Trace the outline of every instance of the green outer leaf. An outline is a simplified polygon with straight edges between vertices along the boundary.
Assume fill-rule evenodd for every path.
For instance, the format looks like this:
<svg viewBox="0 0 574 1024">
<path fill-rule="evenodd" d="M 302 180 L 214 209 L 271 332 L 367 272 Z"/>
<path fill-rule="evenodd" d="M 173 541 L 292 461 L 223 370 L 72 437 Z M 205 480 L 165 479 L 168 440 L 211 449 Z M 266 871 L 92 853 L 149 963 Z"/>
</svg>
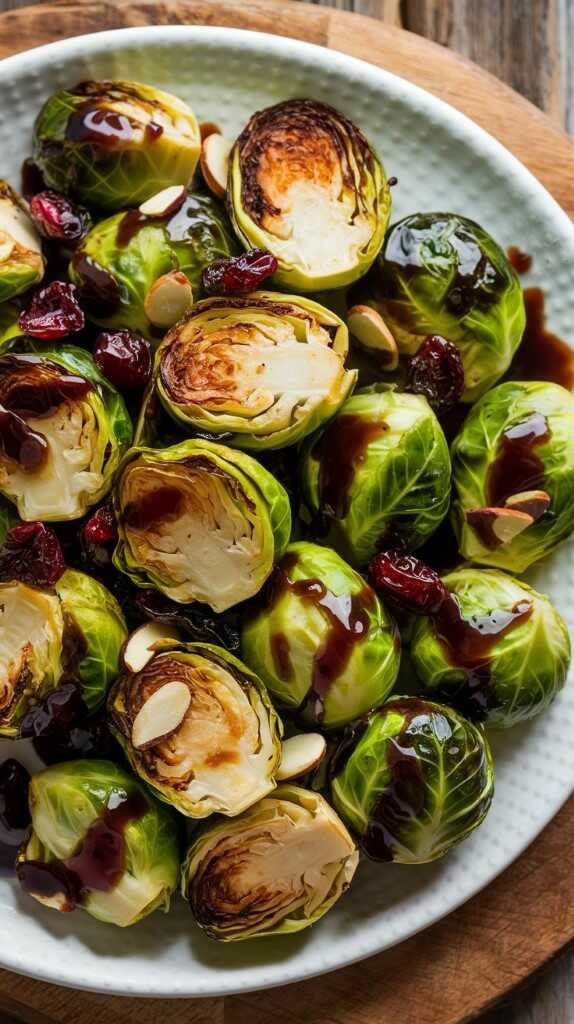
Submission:
<svg viewBox="0 0 574 1024">
<path fill-rule="evenodd" d="M 0 495 L 0 547 L 5 543 L 7 533 L 13 526 L 17 525 L 20 521 L 16 511 L 12 503 Z"/>
<path fill-rule="evenodd" d="M 20 312 L 18 307 L 15 303 L 5 302 L 0 305 L 0 354 L 2 354 L 9 346 L 13 339 L 22 335 L 23 333 L 18 324 L 19 312 Z"/>
<path fill-rule="evenodd" d="M 535 716 L 547 708 L 565 682 L 570 661 L 570 639 L 565 623 L 548 598 L 538 593 L 526 584 L 498 571 L 469 568 L 449 573 L 443 580 L 450 592 L 455 594 L 464 618 L 487 615 L 498 609 L 512 610 L 520 600 L 529 600 L 534 605 L 530 617 L 497 639 L 489 653 L 489 683 L 483 688 L 487 701 L 487 715 L 483 720 L 488 726 L 506 727 Z M 468 709 L 473 706 L 472 698 L 475 688 L 468 680 L 466 671 L 452 663 L 436 631 L 432 618 L 420 618 L 416 621 L 411 642 L 411 655 L 414 668 L 427 693 Z"/>
</svg>

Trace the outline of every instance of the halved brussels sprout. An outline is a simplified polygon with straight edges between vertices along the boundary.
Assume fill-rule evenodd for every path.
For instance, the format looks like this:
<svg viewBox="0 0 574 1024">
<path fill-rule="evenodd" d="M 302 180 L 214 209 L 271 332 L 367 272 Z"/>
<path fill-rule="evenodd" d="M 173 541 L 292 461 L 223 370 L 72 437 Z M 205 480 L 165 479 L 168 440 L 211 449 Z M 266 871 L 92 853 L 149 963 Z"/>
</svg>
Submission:
<svg viewBox="0 0 574 1024">
<path fill-rule="evenodd" d="M 357 392 L 348 400 L 324 431 L 306 442 L 302 463 L 302 477 L 304 496 L 311 512 L 322 516 L 329 529 L 328 541 L 354 565 L 364 566 L 379 548 L 404 544 L 412 549 L 418 547 L 434 532 L 448 511 L 450 492 L 450 463 L 448 446 L 437 419 L 424 397 L 399 392 L 389 385 L 380 384 Z"/>
<path fill-rule="evenodd" d="M 397 628 L 371 587 L 331 549 L 305 542 L 292 543 L 271 576 L 262 600 L 255 612 L 246 617 L 242 633 L 242 655 L 249 666 L 262 678 L 272 695 L 280 704 L 299 711 L 305 721 L 330 729 L 342 726 L 382 703 L 391 691 L 398 673 L 400 661 L 400 641 Z"/>
<path fill-rule="evenodd" d="M 494 768 L 489 745 L 481 729 L 469 722 L 451 708 L 416 697 L 395 697 L 354 727 L 350 728 L 332 762 L 332 795 L 335 807 L 352 832 L 358 837 L 360 846 L 371 859 L 409 864 L 425 863 L 442 857 L 455 844 L 466 838 L 484 819 L 492 801 L 494 781 Z"/>
<path fill-rule="evenodd" d="M 213 938 L 222 941 L 237 941 L 254 937 L 295 933 L 315 923 L 329 910 L 350 885 L 358 862 L 358 852 L 348 831 L 333 810 L 320 795 L 291 785 L 285 785 L 234 820 L 209 823 L 199 831 L 188 852 L 182 871 L 182 894 L 189 902 L 197 923 Z"/>
<path fill-rule="evenodd" d="M 349 341 L 346 328 L 339 318 L 322 306 L 308 299 L 261 291 L 245 297 L 207 299 L 198 303 L 185 319 L 172 329 L 161 346 L 158 357 L 157 388 L 165 408 L 177 421 L 205 431 L 232 433 L 232 444 L 251 449 L 277 448 L 296 443 L 333 415 L 348 396 L 356 380 L 356 371 L 344 370 Z"/>
<path fill-rule="evenodd" d="M 293 99 L 254 113 L 231 152 L 228 191 L 229 206 L 236 232 L 246 248 L 257 247 L 270 250 L 280 262 L 274 281 L 296 292 L 339 288 L 352 282 L 366 272 L 381 246 L 389 218 L 391 199 L 383 167 L 361 131 L 348 119 L 330 106 L 310 99 Z"/>
<path fill-rule="evenodd" d="M 201 144 L 198 124 L 192 110 L 177 97 L 148 85 L 129 81 L 85 81 L 70 89 L 57 92 L 46 101 L 36 120 L 34 138 L 34 159 L 48 185 L 65 193 L 71 192 L 89 205 L 109 210 L 138 205 L 169 185 L 189 185 L 199 158 Z"/>
<path fill-rule="evenodd" d="M 471 403 L 504 375 L 521 340 L 525 325 L 525 308 L 519 279 L 502 249 L 486 231 L 470 219 L 451 213 L 416 213 L 391 226 L 379 257 L 366 279 L 360 282 L 352 296 L 352 303 L 362 301 L 379 310 L 390 328 L 401 353 L 414 354 L 428 335 L 438 334 L 453 342 L 460 351 L 465 375 L 465 387 L 462 400 Z"/>
<path fill-rule="evenodd" d="M 281 755 L 281 724 L 259 679 L 237 659 L 222 648 L 203 644 L 188 644 L 166 641 L 155 643 L 153 656 L 138 673 L 126 673 L 119 678 L 110 695 L 109 707 L 111 728 L 124 750 L 133 769 L 152 787 L 159 797 L 187 816 L 200 819 L 216 811 L 230 816 L 238 814 L 273 790 Z"/>
<path fill-rule="evenodd" d="M 179 839 L 175 818 L 168 809 L 158 804 L 138 781 L 110 761 L 81 759 L 50 767 L 31 778 L 29 799 L 32 825 L 30 834 L 19 851 L 16 869 L 22 888 L 38 902 L 61 912 L 82 908 L 96 919 L 122 927 L 131 926 L 158 908 L 167 912 L 179 878 Z"/>
<path fill-rule="evenodd" d="M 86 236 L 75 252 L 70 267 L 70 279 L 80 287 L 91 320 L 105 327 L 127 327 L 140 332 L 152 339 L 165 332 L 153 327 L 144 308 L 146 297 L 157 279 L 178 270 L 189 280 L 196 298 L 200 290 L 202 270 L 212 261 L 235 254 L 237 248 L 223 206 L 209 196 L 189 193 L 176 211 L 160 217 L 146 216 L 135 209 L 120 213 L 98 223 Z"/>
<path fill-rule="evenodd" d="M 452 517 L 461 553 L 468 560 L 520 573 L 551 551 L 574 530 L 574 396 L 559 385 L 543 382 L 508 382 L 494 388 L 473 407 L 452 446 L 454 497 Z"/>
<path fill-rule="evenodd" d="M 23 202 L 4 180 L 0 179 L 0 302 L 4 302 L 39 283 L 44 275 L 44 263 L 41 240 Z M 3 331 L 2 318 L 0 318 L 0 339 Z"/>
<path fill-rule="evenodd" d="M 281 484 L 255 460 L 246 454 L 208 441 L 190 440 L 162 450 L 135 448 L 128 453 L 119 474 L 115 497 L 120 539 L 114 555 L 114 564 L 139 586 L 146 587 L 151 583 L 169 597 L 181 603 L 199 601 L 209 604 L 217 612 L 223 611 L 257 593 L 288 544 L 291 528 L 291 514 L 288 496 Z"/>
<path fill-rule="evenodd" d="M 91 713 L 103 704 L 110 685 L 119 670 L 119 657 L 127 632 L 121 609 L 112 594 L 98 581 L 78 571 L 67 569 L 51 590 L 44 590 L 16 581 L 0 584 L 0 735 L 17 737 L 25 715 L 64 681 L 76 683 L 84 706 Z"/>
<path fill-rule="evenodd" d="M 414 668 L 428 694 L 453 703 L 472 718 L 498 727 L 506 727 L 535 716 L 548 707 L 566 680 L 570 659 L 570 641 L 566 625 L 548 598 L 523 583 L 498 571 L 466 568 L 449 573 L 442 580 L 455 600 L 443 604 L 434 617 L 417 619 L 411 643 L 411 652 Z"/>
</svg>

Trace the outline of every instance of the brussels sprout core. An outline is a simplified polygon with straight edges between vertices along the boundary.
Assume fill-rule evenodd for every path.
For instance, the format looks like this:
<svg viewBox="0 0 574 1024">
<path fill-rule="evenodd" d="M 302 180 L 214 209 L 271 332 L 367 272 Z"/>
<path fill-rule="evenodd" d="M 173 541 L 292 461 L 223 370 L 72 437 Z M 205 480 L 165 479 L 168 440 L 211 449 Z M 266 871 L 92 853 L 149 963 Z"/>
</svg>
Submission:
<svg viewBox="0 0 574 1024">
<path fill-rule="evenodd" d="M 40 237 L 22 202 L 5 181 L 0 178 L 0 303 L 21 293 L 42 280 L 44 273 L 44 262 Z"/>
</svg>

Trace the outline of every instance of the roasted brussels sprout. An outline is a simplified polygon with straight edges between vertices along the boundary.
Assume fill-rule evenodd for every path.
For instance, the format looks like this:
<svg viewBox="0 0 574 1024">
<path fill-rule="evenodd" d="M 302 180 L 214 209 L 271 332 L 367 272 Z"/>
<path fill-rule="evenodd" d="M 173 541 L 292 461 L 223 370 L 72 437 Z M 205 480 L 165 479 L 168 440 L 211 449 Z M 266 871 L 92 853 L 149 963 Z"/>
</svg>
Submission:
<svg viewBox="0 0 574 1024">
<path fill-rule="evenodd" d="M 209 823 L 200 830 L 189 849 L 182 871 L 182 893 L 189 901 L 196 920 L 210 937 L 222 941 L 236 941 L 259 936 L 295 933 L 318 921 L 334 904 L 349 886 L 358 863 L 358 853 L 349 832 L 321 795 L 290 785 L 285 785 L 234 820 Z"/>
<path fill-rule="evenodd" d="M 137 210 L 119 213 L 99 223 L 89 232 L 75 252 L 70 267 L 70 279 L 80 287 L 92 321 L 104 326 L 126 328 L 139 331 L 149 338 L 157 338 L 158 330 L 147 315 L 150 310 L 148 297 L 157 280 L 173 272 L 180 272 L 190 282 L 195 296 L 199 293 L 203 268 L 212 261 L 234 253 L 237 247 L 222 206 L 207 195 L 188 193 L 183 202 L 174 212 L 159 216 L 147 216 Z"/>
<path fill-rule="evenodd" d="M 469 414 L 452 447 L 454 496 L 452 515 L 461 553 L 468 560 L 520 573 L 551 551 L 574 530 L 574 396 L 558 385 L 547 382 L 508 382 L 493 389 L 479 401 Z"/>
<path fill-rule="evenodd" d="M 18 322 L 20 311 L 17 305 L 11 302 L 5 302 L 0 305 L 0 353 L 7 349 L 11 344 L 14 338 L 23 334 Z"/>
<path fill-rule="evenodd" d="M 376 385 L 358 392 L 349 399 L 324 431 L 306 442 L 302 464 L 302 477 L 304 496 L 311 512 L 322 516 L 329 528 L 328 539 L 336 549 L 354 565 L 363 566 L 383 546 L 390 547 L 403 544 L 415 549 L 431 535 L 448 511 L 450 488 L 450 463 L 448 447 L 438 420 L 423 397 L 399 392 L 389 385 Z"/>
<path fill-rule="evenodd" d="M 416 213 L 395 224 L 388 232 L 380 256 L 366 279 L 360 283 L 352 297 L 353 301 L 362 301 L 382 312 L 402 353 L 411 354 L 417 351 L 428 335 L 440 335 L 457 345 L 461 355 L 466 378 L 462 401 L 472 402 L 501 378 L 509 366 L 513 355 L 521 340 L 525 325 L 525 311 L 520 283 L 503 250 L 478 224 L 464 217 L 448 213 Z"/>
<path fill-rule="evenodd" d="M 547 707 L 565 682 L 570 659 L 570 642 L 566 625 L 548 598 L 538 593 L 524 583 L 498 571 L 463 568 L 446 575 L 442 580 L 452 596 L 431 618 L 420 618 L 415 625 L 411 646 L 412 663 L 428 695 L 453 703 L 472 718 L 494 726 L 505 727 L 535 716 Z"/>
<path fill-rule="evenodd" d="M 180 602 L 202 601 L 220 612 L 254 595 L 271 572 L 274 561 L 283 554 L 290 538 L 291 516 L 288 496 L 281 484 L 262 466 L 247 454 L 208 441 L 190 440 L 162 450 L 135 448 L 128 453 L 120 471 L 115 497 L 120 539 L 114 555 L 114 564 L 140 586 L 149 586 L 150 582 L 173 600 Z"/>
<path fill-rule="evenodd" d="M 34 143 L 34 159 L 48 185 L 64 193 L 71 193 L 89 205 L 114 211 L 127 206 L 136 206 L 168 186 L 189 184 L 198 161 L 201 143 L 198 125 L 192 110 L 177 97 L 150 86 L 128 81 L 84 81 L 73 88 L 55 93 L 45 103 L 36 120 Z"/>
<path fill-rule="evenodd" d="M 65 682 L 76 683 L 84 709 L 92 713 L 103 704 L 109 687 L 119 670 L 119 653 L 128 634 L 121 610 L 113 596 L 101 583 L 81 572 L 68 568 L 51 589 L 32 587 L 18 581 L 0 583 L 0 735 L 18 737 L 24 717 L 43 699 Z"/>
<path fill-rule="evenodd" d="M 305 542 L 291 544 L 271 576 L 257 611 L 245 619 L 242 634 L 242 655 L 247 663 L 264 681 L 275 700 L 289 708 L 298 710 L 305 721 L 330 729 L 342 726 L 382 703 L 391 691 L 399 670 L 400 644 L 398 630 L 371 587 L 331 549 Z"/>
<path fill-rule="evenodd" d="M 122 674 L 110 694 L 109 708 L 112 731 L 123 747 L 133 769 L 152 787 L 159 797 L 187 816 L 200 819 L 214 812 L 235 816 L 273 790 L 281 753 L 281 725 L 260 680 L 241 662 L 222 648 L 203 644 L 181 644 L 167 640 L 158 642 L 149 660 L 139 672 Z"/>
<path fill-rule="evenodd" d="M 0 304 L 37 284 L 42 280 L 44 273 L 44 263 L 41 240 L 23 202 L 4 180 L 0 179 Z M 3 336 L 3 311 L 0 311 L 0 340 Z"/>
<path fill-rule="evenodd" d="M 237 140 L 231 154 L 228 187 L 229 207 L 236 231 L 246 248 L 257 247 L 269 250 L 278 259 L 279 268 L 274 278 L 275 282 L 296 292 L 338 288 L 351 283 L 367 271 L 381 246 L 389 217 L 391 201 L 383 167 L 360 130 L 343 115 L 325 104 L 307 99 L 296 99 L 283 102 L 254 114 Z"/>
<path fill-rule="evenodd" d="M 83 515 L 107 493 L 123 452 L 131 440 L 131 423 L 122 399 L 100 373 L 90 355 L 81 349 L 66 344 L 53 349 L 40 344 L 35 348 L 30 344 L 27 351 L 10 351 L 0 356 L 0 491 L 17 506 L 20 517 L 24 520 L 58 521 L 75 519 Z"/>
<path fill-rule="evenodd" d="M 250 449 L 279 448 L 297 442 L 333 415 L 348 396 L 356 380 L 356 371 L 344 370 L 349 339 L 343 321 L 312 300 L 269 292 L 258 292 L 246 297 L 207 299 L 197 304 L 186 318 L 171 330 L 161 347 L 158 359 L 157 388 L 165 408 L 176 420 L 204 431 L 232 433 L 231 443 Z"/>
<path fill-rule="evenodd" d="M 409 864 L 425 863 L 441 857 L 456 843 L 467 837 L 483 820 L 490 806 L 493 794 L 494 774 L 491 752 L 482 730 L 448 707 L 416 697 L 396 697 L 349 730 L 332 762 L 332 794 L 335 807 L 353 833 L 358 836 L 361 848 L 371 859 Z"/>
<path fill-rule="evenodd" d="M 16 870 L 22 888 L 40 903 L 63 913 L 82 908 L 98 920 L 124 927 L 134 924 L 158 908 L 167 911 L 179 878 L 179 842 L 176 822 L 170 811 L 158 804 L 132 776 L 109 761 L 82 759 L 53 766 L 32 777 L 29 797 L 33 828 L 18 855 Z"/>
</svg>

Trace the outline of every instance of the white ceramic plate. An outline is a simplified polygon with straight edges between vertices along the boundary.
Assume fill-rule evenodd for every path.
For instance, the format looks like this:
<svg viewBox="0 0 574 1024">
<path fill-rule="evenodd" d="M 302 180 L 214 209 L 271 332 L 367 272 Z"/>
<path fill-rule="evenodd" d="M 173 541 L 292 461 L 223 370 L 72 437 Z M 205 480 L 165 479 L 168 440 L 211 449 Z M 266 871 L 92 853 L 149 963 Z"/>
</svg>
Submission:
<svg viewBox="0 0 574 1024">
<path fill-rule="evenodd" d="M 534 257 L 533 271 L 527 280 L 545 287 L 550 328 L 566 339 L 574 337 L 574 230 L 569 220 L 535 179 L 499 144 L 456 111 L 407 82 L 369 65 L 311 45 L 226 28 L 157 27 L 110 32 L 59 42 L 0 63 L 0 174 L 18 184 L 20 163 L 29 152 L 33 116 L 50 92 L 89 77 L 134 78 L 172 90 L 190 103 L 201 120 L 216 120 L 230 136 L 235 135 L 255 109 L 290 97 L 309 96 L 335 104 L 359 124 L 378 149 L 388 173 L 400 178 L 393 192 L 394 218 L 419 210 L 451 210 L 469 215 L 490 230 L 502 245 L 518 244 Z M 351 891 L 319 925 L 294 937 L 221 946 L 209 941 L 195 926 L 186 905 L 177 902 L 170 916 L 154 915 L 134 928 L 122 931 L 98 923 L 80 912 L 66 917 L 38 907 L 5 878 L 0 879 L 1 966 L 53 982 L 123 994 L 182 996 L 216 995 L 286 983 L 333 969 L 394 945 L 443 916 L 484 887 L 531 843 L 574 788 L 574 686 L 565 689 L 545 717 L 493 738 L 497 772 L 496 800 L 484 826 L 443 861 L 419 868 L 362 864 Z M 572 629 L 574 622 L 574 548 L 572 543 L 534 573 L 534 584 L 550 593 Z M 14 749 L 4 741 L 0 755 Z"/>
</svg>

